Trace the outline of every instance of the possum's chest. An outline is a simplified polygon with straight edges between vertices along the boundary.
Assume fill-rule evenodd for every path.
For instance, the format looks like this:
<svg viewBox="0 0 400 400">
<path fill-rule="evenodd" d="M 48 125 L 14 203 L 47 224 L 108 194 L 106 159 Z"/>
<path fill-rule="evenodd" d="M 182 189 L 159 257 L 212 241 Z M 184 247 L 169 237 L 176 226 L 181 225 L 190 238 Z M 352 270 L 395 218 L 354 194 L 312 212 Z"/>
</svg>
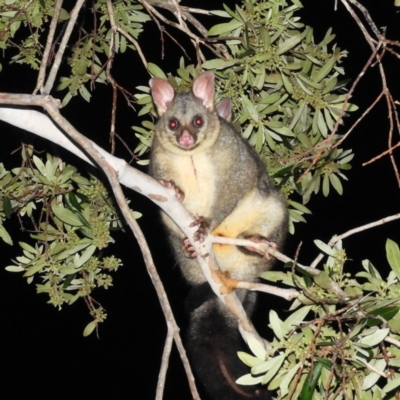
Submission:
<svg viewBox="0 0 400 400">
<path fill-rule="evenodd" d="M 186 156 L 187 157 L 177 156 L 173 156 L 171 160 L 171 166 L 173 171 L 171 179 L 173 179 L 177 185 L 184 193 L 184 199 L 183 204 L 189 211 L 207 217 L 209 213 L 214 200 L 216 180 L 215 174 L 215 170 L 209 157 L 205 154 Z"/>
</svg>

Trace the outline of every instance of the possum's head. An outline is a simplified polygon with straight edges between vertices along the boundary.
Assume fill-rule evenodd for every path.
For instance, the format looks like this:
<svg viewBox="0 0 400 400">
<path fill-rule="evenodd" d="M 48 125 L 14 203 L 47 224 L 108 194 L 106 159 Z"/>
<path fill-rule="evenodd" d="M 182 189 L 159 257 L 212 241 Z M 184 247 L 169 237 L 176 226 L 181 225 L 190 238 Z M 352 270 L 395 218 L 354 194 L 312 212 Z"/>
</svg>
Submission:
<svg viewBox="0 0 400 400">
<path fill-rule="evenodd" d="M 214 106 L 214 74 L 211 72 L 205 72 L 195 79 L 191 91 L 184 93 L 176 93 L 170 83 L 165 80 L 158 78 L 154 78 L 150 80 L 150 85 L 154 102 L 157 108 L 159 119 L 156 128 L 156 134 L 163 147 L 175 153 L 181 153 L 193 154 L 198 151 L 208 148 L 214 144 L 218 136 L 220 128 L 219 118 Z"/>
</svg>

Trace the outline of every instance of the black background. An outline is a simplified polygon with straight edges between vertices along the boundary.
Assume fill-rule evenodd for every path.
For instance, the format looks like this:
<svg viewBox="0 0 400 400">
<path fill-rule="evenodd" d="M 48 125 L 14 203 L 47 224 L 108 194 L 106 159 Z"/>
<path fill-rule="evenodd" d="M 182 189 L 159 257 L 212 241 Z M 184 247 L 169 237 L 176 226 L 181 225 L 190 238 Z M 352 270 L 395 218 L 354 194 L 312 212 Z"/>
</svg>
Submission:
<svg viewBox="0 0 400 400">
<path fill-rule="evenodd" d="M 130 233 L 119 233 L 110 250 L 122 258 L 124 265 L 114 276 L 114 287 L 94 295 L 108 311 L 108 319 L 100 328 L 100 340 L 94 334 L 87 338 L 82 337 L 83 328 L 90 320 L 87 309 L 82 301 L 59 311 L 46 303 L 45 296 L 35 294 L 35 284 L 27 285 L 20 275 L 7 272 L 2 268 L 21 252 L 17 244 L 11 247 L 0 242 L 1 261 L 0 266 L 1 331 L 0 360 L 1 370 L 0 399 L 24 399 L 29 396 L 45 399 L 107 399 L 153 399 L 166 332 L 166 325 L 155 294 L 144 266 L 139 249 Z M 379 105 L 345 142 L 344 147 L 353 149 L 356 155 L 344 186 L 343 197 L 334 192 L 326 199 L 321 194 L 314 196 L 308 206 L 314 214 L 307 217 L 307 224 L 296 224 L 296 234 L 288 239 L 284 252 L 292 258 L 301 241 L 300 263 L 310 263 L 318 252 L 312 240 L 320 239 L 326 242 L 332 235 L 399 212 L 399 192 L 389 158 L 385 157 L 366 168 L 360 164 L 387 149 L 388 124 L 386 104 L 382 100 Z M 316 41 L 322 40 L 328 27 L 333 27 L 338 46 L 350 52 L 344 63 L 346 75 L 354 80 L 369 57 L 370 51 L 359 29 L 339 1 L 338 10 L 334 11 L 334 1 L 304 0 L 300 15 L 305 23 L 313 27 Z M 156 207 L 136 193 L 126 192 L 132 208 L 145 214 L 139 222 L 148 240 L 157 266 L 166 288 L 179 325 L 185 326 L 182 303 L 187 289 L 176 267 L 156 216 Z M 76 128 L 108 150 L 111 92 L 110 86 L 98 85 L 90 104 L 77 97 L 62 112 Z M 388 237 L 400 243 L 399 222 L 393 223 L 347 238 L 344 245 L 350 258 L 346 267 L 352 271 L 360 269 L 362 259 L 368 258 L 381 270 L 386 269 L 385 242 Z M 0 128 L 0 157 L 8 169 L 17 165 L 19 156 L 9 156 L 22 140 L 34 144 L 37 149 L 48 151 L 83 169 L 91 170 L 72 155 L 38 138 L 1 123 Z M 148 22 L 140 39 L 147 58 L 169 72 L 176 70 L 180 49 L 166 37 L 166 58 L 161 60 L 160 35 L 154 23 Z M 36 74 L 17 64 L 10 65 L 2 60 L 3 70 L 0 74 L 0 92 L 31 93 L 35 85 Z M 387 38 L 400 39 L 400 15 L 391 0 L 363 0 L 362 4 L 368 8 L 378 27 L 387 26 Z M 118 82 L 133 93 L 136 86 L 147 83 L 149 76 L 136 56 L 132 54 L 116 59 L 113 70 Z M 352 100 L 361 109 L 346 121 L 347 127 L 369 106 L 381 90 L 378 68 L 374 67 L 363 79 Z M 165 399 L 191 399 L 177 353 L 174 349 L 167 379 Z M 138 124 L 134 112 L 128 109 L 121 96 L 117 118 L 117 131 L 133 149 L 136 143 L 130 126 Z M 389 54 L 383 62 L 395 98 L 399 99 L 398 77 L 399 61 Z M 15 218 L 6 224 L 16 243 L 27 238 L 15 239 L 20 233 L 20 225 Z M 188 6 L 219 9 L 221 2 L 186 2 Z M 264 307 L 271 303 L 283 309 L 289 305 L 265 294 L 262 301 Z M 191 54 L 192 50 L 188 41 L 174 29 L 167 28 Z M 257 323 L 263 333 L 267 324 L 266 315 Z M 216 20 L 201 18 L 208 27 L 215 24 Z M 119 146 L 119 156 L 129 159 L 129 155 Z"/>
</svg>

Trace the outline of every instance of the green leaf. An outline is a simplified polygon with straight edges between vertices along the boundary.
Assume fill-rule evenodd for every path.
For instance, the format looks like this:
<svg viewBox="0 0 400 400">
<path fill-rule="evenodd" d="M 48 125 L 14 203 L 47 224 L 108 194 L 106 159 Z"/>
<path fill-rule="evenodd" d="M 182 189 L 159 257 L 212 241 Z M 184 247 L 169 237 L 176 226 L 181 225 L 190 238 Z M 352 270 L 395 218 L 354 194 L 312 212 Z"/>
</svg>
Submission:
<svg viewBox="0 0 400 400">
<path fill-rule="evenodd" d="M 388 262 L 393 271 L 396 275 L 399 280 L 400 280 L 400 251 L 398 246 L 395 242 L 390 239 L 387 239 L 386 244 L 386 254 Z"/>
<path fill-rule="evenodd" d="M 234 59 L 230 60 L 214 59 L 213 60 L 209 60 L 203 63 L 202 66 L 205 69 L 222 69 L 230 67 L 234 65 L 239 62 L 238 60 Z"/>
<path fill-rule="evenodd" d="M 329 194 L 329 177 L 326 173 L 323 178 L 323 189 L 322 187 L 323 194 L 326 198 Z"/>
<path fill-rule="evenodd" d="M 294 327 L 292 326 L 297 326 L 304 321 L 305 318 L 311 309 L 313 307 L 309 306 L 305 306 L 290 315 L 284 322 L 289 326 Z"/>
<path fill-rule="evenodd" d="M 4 195 L 3 200 L 3 210 L 5 214 L 6 218 L 10 218 L 12 211 L 12 207 L 11 202 L 8 196 L 6 195 Z"/>
<path fill-rule="evenodd" d="M 90 335 L 94 330 L 97 326 L 97 322 L 95 321 L 91 321 L 85 328 L 83 332 L 83 336 L 86 337 Z"/>
<path fill-rule="evenodd" d="M 392 307 L 384 307 L 368 312 L 369 315 L 375 315 L 379 316 L 383 318 L 387 321 L 391 320 L 400 310 L 400 306 L 394 306 Z"/>
<path fill-rule="evenodd" d="M 79 258 L 79 260 L 75 262 L 75 267 L 78 268 L 80 267 L 88 261 L 95 251 L 97 246 L 91 245 L 85 249 Z"/>
<path fill-rule="evenodd" d="M 260 384 L 262 381 L 262 376 L 256 377 L 255 377 L 250 374 L 247 374 L 243 376 L 236 380 L 236 384 L 237 383 L 241 385 L 253 385 Z"/>
<path fill-rule="evenodd" d="M 279 318 L 277 313 L 273 310 L 270 310 L 269 317 L 270 325 L 275 335 L 278 339 L 283 340 L 285 335 L 290 331 L 291 327 L 291 326 L 284 322 Z"/>
<path fill-rule="evenodd" d="M 302 364 L 300 361 L 298 364 L 297 364 L 287 372 L 280 385 L 279 386 L 281 390 L 280 394 L 282 398 L 290 391 L 288 390 L 294 376 L 295 375 Z"/>
<path fill-rule="evenodd" d="M 370 372 L 364 379 L 362 387 L 362 390 L 368 390 L 373 386 L 374 386 L 377 381 L 381 378 L 381 375 L 375 372 Z M 381 372 L 385 371 L 386 365 L 387 365 L 385 360 L 381 359 L 379 360 L 371 360 L 370 364 L 377 370 Z"/>
<path fill-rule="evenodd" d="M 259 121 L 259 116 L 257 111 L 254 105 L 253 104 L 246 95 L 243 95 L 242 97 L 242 101 L 244 109 L 248 112 L 253 120 L 257 122 Z"/>
<path fill-rule="evenodd" d="M 392 379 L 384 386 L 382 390 L 386 393 L 390 392 L 400 386 L 400 376 L 397 372 L 395 375 L 394 373 L 394 379 L 392 376 Z"/>
<path fill-rule="evenodd" d="M 317 285 L 326 290 L 331 290 L 331 282 L 332 282 L 327 272 L 323 271 L 321 271 L 318 275 L 314 276 L 314 280 Z"/>
<path fill-rule="evenodd" d="M 283 353 L 271 359 L 274 361 L 272 365 L 269 369 L 267 373 L 264 377 L 262 381 L 263 384 L 265 384 L 271 381 L 271 380 L 276 374 L 280 369 L 286 357 L 285 353 Z M 256 368 L 258 367 L 253 367 Z"/>
<path fill-rule="evenodd" d="M 247 335 L 246 336 L 246 341 L 250 349 L 254 355 L 258 358 L 262 360 L 264 360 L 266 356 L 266 351 L 264 347 L 253 335 L 249 334 Z"/>
<path fill-rule="evenodd" d="M 389 332 L 389 328 L 385 328 L 383 329 L 379 329 L 370 331 L 373 332 L 367 336 L 363 336 L 360 340 L 359 343 L 369 347 L 373 347 L 379 344 L 385 339 Z"/>
<path fill-rule="evenodd" d="M 243 21 L 240 21 L 233 19 L 230 22 L 226 23 L 218 24 L 212 27 L 208 32 L 209 36 L 218 35 L 225 35 L 232 32 L 238 28 L 243 26 L 244 25 Z"/>
<path fill-rule="evenodd" d="M 343 187 L 340 180 L 337 175 L 332 173 L 332 174 L 329 175 L 329 178 L 332 185 L 339 195 L 342 195 L 343 193 Z"/>
<path fill-rule="evenodd" d="M 82 222 L 72 211 L 65 208 L 57 205 L 53 205 L 51 208 L 54 213 L 58 219 L 67 224 L 72 226 L 76 226 L 80 227 L 84 225 Z"/>
<path fill-rule="evenodd" d="M 25 277 L 29 277 L 42 270 L 43 266 L 43 264 L 37 264 L 33 266 L 28 268 L 23 276 Z"/>
<path fill-rule="evenodd" d="M 33 161 L 35 165 L 38 169 L 39 171 L 42 175 L 46 176 L 46 169 L 44 164 L 41 159 L 34 155 L 33 157 Z"/>
<path fill-rule="evenodd" d="M 332 70 L 334 66 L 340 55 L 338 49 L 336 49 L 335 54 L 327 61 L 325 63 L 317 74 L 314 79 L 315 82 L 319 82 L 329 74 Z"/>
<path fill-rule="evenodd" d="M 284 86 L 288 93 L 293 94 L 294 92 L 293 87 L 289 80 L 283 72 L 282 71 L 281 75 Z"/>
<path fill-rule="evenodd" d="M 5 269 L 10 272 L 23 272 L 25 269 L 23 267 L 19 266 L 11 265 L 13 266 L 6 266 Z"/>
<path fill-rule="evenodd" d="M 300 33 L 293 36 L 278 47 L 278 54 L 280 55 L 295 47 L 306 35 L 308 31 L 308 29 L 307 29 L 302 33 L 300 35 Z"/>
<path fill-rule="evenodd" d="M 322 371 L 323 366 L 322 363 L 318 362 L 314 365 L 314 367 L 312 371 L 311 370 L 307 378 L 304 383 L 300 396 L 300 400 L 312 400 L 313 398 L 314 392 Z"/>
<path fill-rule="evenodd" d="M 331 247 L 320 240 L 316 239 L 318 240 L 314 240 L 314 244 L 322 251 L 327 254 L 331 256 L 334 256 L 336 252 L 336 250 Z"/>
<path fill-rule="evenodd" d="M 253 367 L 263 362 L 264 361 L 259 358 L 255 357 L 247 353 L 239 351 L 237 354 L 241 361 L 245 364 L 250 367 Z"/>
<path fill-rule="evenodd" d="M 147 68 L 150 73 L 155 77 L 165 79 L 166 81 L 167 77 L 160 67 L 159 67 L 155 64 L 150 62 L 148 63 L 147 64 Z"/>
<path fill-rule="evenodd" d="M 13 241 L 12 241 L 11 237 L 7 231 L 2 224 L 1 226 L 0 224 L 0 236 L 6 244 L 13 245 Z"/>
<path fill-rule="evenodd" d="M 19 242 L 19 245 L 25 250 L 32 254 L 37 254 L 37 252 L 35 248 L 34 248 L 28 244 L 23 242 Z"/>
<path fill-rule="evenodd" d="M 252 368 L 251 372 L 255 375 L 261 374 L 276 368 L 277 364 L 278 365 L 278 369 L 284 360 L 285 356 L 285 354 L 281 354 L 275 357 L 270 357 L 269 359 L 262 363 Z"/>
<path fill-rule="evenodd" d="M 208 12 L 211 14 L 216 15 L 222 17 L 229 18 L 230 16 L 226 11 L 218 10 L 212 10 Z"/>
<path fill-rule="evenodd" d="M 312 214 L 311 210 L 310 210 L 302 204 L 294 201 L 292 200 L 288 200 L 288 204 L 298 210 L 303 213 L 310 214 Z"/>
</svg>

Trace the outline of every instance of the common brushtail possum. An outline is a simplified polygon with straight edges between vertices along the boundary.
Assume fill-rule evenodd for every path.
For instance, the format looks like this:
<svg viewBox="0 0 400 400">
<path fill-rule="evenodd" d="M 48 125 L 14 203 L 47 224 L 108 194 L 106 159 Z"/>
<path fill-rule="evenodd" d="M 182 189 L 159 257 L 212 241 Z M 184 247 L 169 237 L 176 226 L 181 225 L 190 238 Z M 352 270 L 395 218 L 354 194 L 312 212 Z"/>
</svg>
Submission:
<svg viewBox="0 0 400 400">
<path fill-rule="evenodd" d="M 270 180 L 265 167 L 258 155 L 230 124 L 230 100 L 223 100 L 218 106 L 214 105 L 214 73 L 205 71 L 194 80 L 191 91 L 178 94 L 167 80 L 152 78 L 150 82 L 153 100 L 159 117 L 151 150 L 150 175 L 164 183 L 169 182 L 179 190 L 183 205 L 192 213 L 201 217 L 213 235 L 234 238 L 247 238 L 255 242 L 266 241 L 280 247 L 287 232 L 288 216 L 285 200 Z M 212 400 L 235 400 L 253 398 L 269 398 L 268 392 L 263 389 L 235 384 L 236 379 L 247 373 L 248 369 L 237 357 L 241 342 L 236 319 L 211 290 L 196 259 L 190 253 L 183 233 L 166 214 L 162 212 L 162 218 L 181 271 L 192 288 L 186 303 L 190 316 L 187 344 L 188 353 L 197 378 Z M 252 247 L 244 248 L 229 245 L 213 244 L 213 251 L 220 270 L 236 280 L 256 281 L 260 273 L 270 268 L 272 261 L 270 257 L 257 253 Z M 252 312 L 257 294 L 240 289 L 236 291 L 248 314 Z"/>
</svg>

